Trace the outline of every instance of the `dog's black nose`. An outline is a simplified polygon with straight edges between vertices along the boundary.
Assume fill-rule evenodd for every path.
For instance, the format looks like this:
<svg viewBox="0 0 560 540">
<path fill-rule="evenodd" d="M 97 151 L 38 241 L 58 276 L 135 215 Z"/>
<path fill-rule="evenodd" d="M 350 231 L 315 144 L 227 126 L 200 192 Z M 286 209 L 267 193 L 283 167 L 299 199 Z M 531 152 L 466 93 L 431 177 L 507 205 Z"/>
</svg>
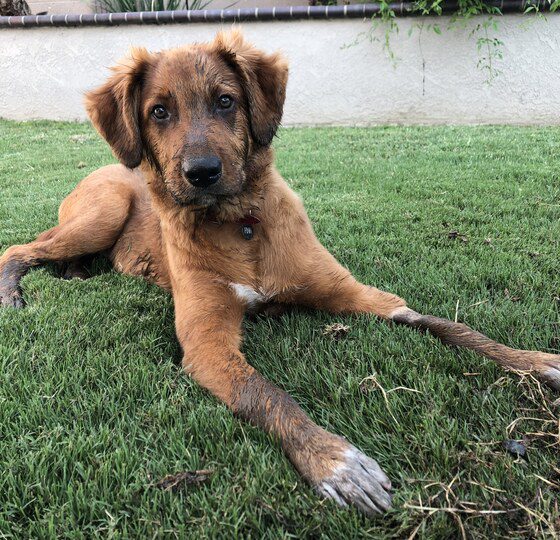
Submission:
<svg viewBox="0 0 560 540">
<path fill-rule="evenodd" d="M 183 170 L 186 177 L 193 186 L 203 188 L 207 187 L 217 182 L 221 176 L 222 172 L 222 164 L 220 159 L 216 156 L 204 156 L 206 157 L 195 158 L 187 160 L 183 165 Z"/>
</svg>

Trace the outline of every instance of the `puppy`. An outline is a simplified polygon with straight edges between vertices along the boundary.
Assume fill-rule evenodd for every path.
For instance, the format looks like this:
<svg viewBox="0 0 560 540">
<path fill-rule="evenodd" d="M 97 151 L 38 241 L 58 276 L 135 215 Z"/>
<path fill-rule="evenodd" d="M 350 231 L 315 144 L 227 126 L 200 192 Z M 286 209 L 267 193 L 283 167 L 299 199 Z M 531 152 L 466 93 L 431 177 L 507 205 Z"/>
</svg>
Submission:
<svg viewBox="0 0 560 540">
<path fill-rule="evenodd" d="M 87 94 L 86 107 L 93 124 L 109 144 L 122 165 L 105 166 L 84 179 L 59 207 L 59 224 L 27 245 L 10 247 L 0 260 L 0 299 L 3 306 L 23 306 L 19 282 L 28 269 L 48 261 L 71 262 L 70 273 L 79 273 L 82 260 L 90 255 L 105 252 L 118 272 L 143 276 L 173 294 L 177 337 L 182 347 L 184 370 L 241 417 L 275 435 L 297 470 L 319 493 L 343 506 L 354 505 L 369 516 L 389 509 L 391 483 L 375 461 L 342 438 L 317 426 L 290 396 L 265 379 L 246 360 L 241 350 L 241 320 L 247 311 L 273 305 L 301 305 L 336 313 L 365 313 L 429 331 L 451 345 L 467 347 L 511 369 L 531 370 L 556 389 L 560 388 L 560 356 L 508 348 L 463 325 L 414 312 L 400 297 L 357 282 L 316 239 L 302 203 L 276 171 L 270 146 L 282 116 L 288 72 L 287 61 L 279 54 L 267 54 L 246 43 L 239 32 L 219 33 L 213 41 L 157 53 L 135 48 L 103 86 Z"/>
</svg>

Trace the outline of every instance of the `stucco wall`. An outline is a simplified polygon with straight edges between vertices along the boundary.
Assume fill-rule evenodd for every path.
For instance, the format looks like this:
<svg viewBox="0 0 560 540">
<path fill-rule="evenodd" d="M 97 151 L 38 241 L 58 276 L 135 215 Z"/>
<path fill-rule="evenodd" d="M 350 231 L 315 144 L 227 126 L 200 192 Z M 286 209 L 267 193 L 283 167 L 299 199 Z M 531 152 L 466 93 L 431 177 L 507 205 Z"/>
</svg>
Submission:
<svg viewBox="0 0 560 540">
<path fill-rule="evenodd" d="M 292 63 L 284 121 L 285 125 L 303 124 L 468 123 L 559 124 L 560 115 L 557 101 L 560 94 L 560 15 L 549 15 L 546 20 L 512 15 L 499 18 L 499 38 L 504 42 L 503 59 L 496 66 L 502 71 L 491 86 L 485 83 L 486 73 L 476 68 L 479 58 L 475 39 L 471 35 L 472 25 L 482 22 L 478 18 L 465 27 L 437 34 L 424 30 L 420 39 L 418 29 L 408 36 L 409 29 L 421 21 L 411 18 L 399 20 L 400 32 L 392 37 L 392 47 L 399 58 L 395 68 L 377 42 L 371 42 L 362 35 L 371 27 L 371 22 L 354 20 L 251 23 L 243 27 L 248 38 L 263 49 L 284 51 Z M 107 68 L 122 56 L 131 45 L 141 45 L 156 50 L 192 41 L 210 39 L 220 24 L 192 24 L 185 25 L 67 28 L 9 29 L 0 31 L 0 117 L 14 119 L 85 119 L 81 93 L 101 82 L 108 74 Z M 378 29 L 373 36 L 383 39 L 383 29 Z M 444 29 L 447 20 L 439 20 Z"/>
<path fill-rule="evenodd" d="M 47 12 L 48 14 L 83 13 L 93 13 L 93 2 L 85 0 L 84 1 L 78 0 L 29 0 L 28 3 L 32 14 L 35 14 Z"/>
</svg>

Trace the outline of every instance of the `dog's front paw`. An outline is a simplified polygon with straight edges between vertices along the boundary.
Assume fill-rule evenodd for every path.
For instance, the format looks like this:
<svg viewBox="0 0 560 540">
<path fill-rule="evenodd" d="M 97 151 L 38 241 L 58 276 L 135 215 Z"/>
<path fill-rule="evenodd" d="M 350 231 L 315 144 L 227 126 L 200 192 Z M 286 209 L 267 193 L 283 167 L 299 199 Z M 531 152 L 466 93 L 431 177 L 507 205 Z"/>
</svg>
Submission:
<svg viewBox="0 0 560 540">
<path fill-rule="evenodd" d="M 387 511 L 391 505 L 391 482 L 375 461 L 347 442 L 344 438 L 337 436 L 322 429 L 318 429 L 312 436 L 307 437 L 296 446 L 298 451 L 291 453 L 291 457 L 298 470 L 309 482 L 320 496 L 331 499 L 341 506 L 354 506 L 369 516 Z"/>
<path fill-rule="evenodd" d="M 354 505 L 365 514 L 369 516 L 382 513 L 388 510 L 391 505 L 391 482 L 375 460 L 370 458 L 352 445 L 349 445 L 338 460 L 331 475 L 323 480 L 315 486 L 316 491 L 323 497 L 332 499 L 341 506 Z"/>
<path fill-rule="evenodd" d="M 7 285 L 9 284 L 2 284 L 0 281 L 0 307 L 11 307 L 19 309 L 24 307 L 24 303 L 22 295 L 21 290 L 18 285 L 12 286 Z"/>
<path fill-rule="evenodd" d="M 24 307 L 24 303 L 20 286 L 19 285 L 21 279 L 25 273 L 25 267 L 22 263 L 12 260 L 6 260 L 4 255 L 0 261 L 0 307 L 7 307 L 20 308 Z"/>
</svg>

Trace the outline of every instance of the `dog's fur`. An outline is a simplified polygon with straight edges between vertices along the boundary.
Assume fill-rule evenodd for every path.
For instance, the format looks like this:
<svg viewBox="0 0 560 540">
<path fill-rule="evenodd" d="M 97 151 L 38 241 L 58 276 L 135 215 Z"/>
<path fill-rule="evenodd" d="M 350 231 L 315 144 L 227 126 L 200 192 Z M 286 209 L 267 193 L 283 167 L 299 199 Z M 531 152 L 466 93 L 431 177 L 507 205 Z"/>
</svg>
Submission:
<svg viewBox="0 0 560 540">
<path fill-rule="evenodd" d="M 92 122 L 123 164 L 104 167 L 85 178 L 60 206 L 59 225 L 39 235 L 33 243 L 9 248 L 0 260 L 0 299 L 3 306 L 23 306 L 19 281 L 29 268 L 51 260 L 72 262 L 71 272 L 80 272 L 80 261 L 87 256 L 105 251 L 118 271 L 144 277 L 173 293 L 176 313 L 176 332 L 184 353 L 183 368 L 240 416 L 274 434 L 299 472 L 320 494 L 342 505 L 353 504 L 368 514 L 386 510 L 390 504 L 390 482 L 376 463 L 342 438 L 327 432 L 312 422 L 291 397 L 262 377 L 245 359 L 240 349 L 242 317 L 247 310 L 270 304 L 298 304 L 332 312 L 365 313 L 428 330 L 450 344 L 470 348 L 509 368 L 534 371 L 555 388 L 560 388 L 560 356 L 507 348 L 461 324 L 413 312 L 401 298 L 357 282 L 316 239 L 302 204 L 274 168 L 271 142 L 281 119 L 288 73 L 287 63 L 280 54 L 265 54 L 246 43 L 239 32 L 219 33 L 214 41 L 153 54 L 136 48 L 104 85 L 88 94 L 85 102 Z M 224 173 L 218 182 L 205 189 L 189 185 L 182 171 L 191 158 L 211 154 L 221 158 Z M 241 234 L 241 224 L 248 216 L 259 219 L 249 240 Z M 224 111 L 215 104 L 223 94 L 233 97 L 233 106 Z M 171 117 L 157 120 L 153 115 L 155 105 L 165 105 Z"/>
</svg>

